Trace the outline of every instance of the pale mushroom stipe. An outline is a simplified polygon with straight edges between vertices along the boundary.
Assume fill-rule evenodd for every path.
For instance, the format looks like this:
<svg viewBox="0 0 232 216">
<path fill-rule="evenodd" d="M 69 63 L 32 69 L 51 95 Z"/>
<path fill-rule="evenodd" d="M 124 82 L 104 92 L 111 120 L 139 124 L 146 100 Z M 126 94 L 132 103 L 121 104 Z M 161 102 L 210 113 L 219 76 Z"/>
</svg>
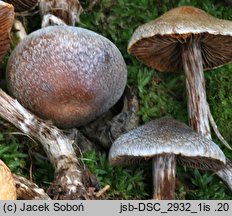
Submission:
<svg viewBox="0 0 232 216">
<path fill-rule="evenodd" d="M 152 21 L 138 27 L 135 31 L 128 45 L 128 52 L 135 56 L 144 63 L 150 67 L 160 71 L 175 72 L 183 71 L 185 75 L 186 88 L 188 99 L 188 112 L 190 125 L 194 130 L 207 137 L 211 138 L 209 119 L 216 134 L 223 143 L 229 147 L 227 143 L 220 136 L 215 123 L 213 123 L 211 114 L 207 103 L 203 71 L 223 65 L 232 61 L 232 21 L 218 19 L 197 8 L 189 6 L 183 6 L 172 9 L 158 18 Z"/>
<path fill-rule="evenodd" d="M 152 167 L 153 179 L 153 199 L 175 199 L 175 183 L 176 161 L 185 166 L 201 169 L 217 171 L 219 169 L 225 164 L 226 159 L 224 154 L 216 144 L 210 140 L 198 134 L 186 125 L 170 118 L 164 117 L 153 121 L 130 131 L 120 136 L 112 145 L 109 152 L 109 162 L 113 165 L 129 164 L 144 159 L 152 159 L 153 169 Z"/>
<path fill-rule="evenodd" d="M 83 125 L 93 120 L 105 112 L 115 104 L 122 95 L 127 81 L 127 71 L 125 62 L 120 52 L 114 44 L 106 38 L 92 31 L 82 28 L 66 26 L 52 26 L 35 31 L 25 38 L 13 51 L 8 61 L 6 77 L 9 91 L 21 104 L 45 120 L 52 120 L 58 127 L 71 127 Z"/>
</svg>

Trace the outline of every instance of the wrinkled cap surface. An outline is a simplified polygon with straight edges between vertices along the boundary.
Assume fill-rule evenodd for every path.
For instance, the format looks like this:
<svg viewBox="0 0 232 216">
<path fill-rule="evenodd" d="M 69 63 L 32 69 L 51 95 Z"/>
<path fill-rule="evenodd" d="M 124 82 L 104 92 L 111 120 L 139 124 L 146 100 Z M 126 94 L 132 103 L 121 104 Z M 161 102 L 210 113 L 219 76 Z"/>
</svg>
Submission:
<svg viewBox="0 0 232 216">
<path fill-rule="evenodd" d="M 25 107 L 40 117 L 46 120 L 50 120 L 59 127 L 72 127 L 84 125 L 93 120 L 108 110 L 119 100 L 123 93 L 127 80 L 127 69 L 123 58 L 117 47 L 110 41 L 106 38 L 92 31 L 82 28 L 67 26 L 51 26 L 35 31 L 22 40 L 13 51 L 8 61 L 6 72 L 7 85 L 10 93 L 14 97 Z"/>
<path fill-rule="evenodd" d="M 0 61 L 1 61 L 3 56 L 9 47 L 10 38 L 9 37 L 10 32 L 14 19 L 14 10 L 13 6 L 2 1 L 0 1 Z"/>
<path fill-rule="evenodd" d="M 152 21 L 138 27 L 133 34 L 128 46 L 128 52 L 135 56 L 144 63 L 149 66 L 160 71 L 176 72 L 182 70 L 181 50 L 181 44 L 187 41 L 195 40 L 200 42 L 203 61 L 203 66 L 204 70 L 217 67 L 223 65 L 232 61 L 232 22 L 216 18 L 197 8 L 188 6 L 183 6 L 172 9 L 158 18 Z"/>
<path fill-rule="evenodd" d="M 120 136 L 112 145 L 109 154 L 109 160 L 111 164 L 126 164 L 132 162 L 137 159 L 147 159 L 157 156 L 155 155 L 170 154 L 175 154 L 179 162 L 187 166 L 197 168 L 218 170 L 225 162 L 225 156 L 218 146 L 210 140 L 196 133 L 188 126 L 173 119 L 164 117 L 156 120 L 154 120 L 127 133 Z"/>
</svg>

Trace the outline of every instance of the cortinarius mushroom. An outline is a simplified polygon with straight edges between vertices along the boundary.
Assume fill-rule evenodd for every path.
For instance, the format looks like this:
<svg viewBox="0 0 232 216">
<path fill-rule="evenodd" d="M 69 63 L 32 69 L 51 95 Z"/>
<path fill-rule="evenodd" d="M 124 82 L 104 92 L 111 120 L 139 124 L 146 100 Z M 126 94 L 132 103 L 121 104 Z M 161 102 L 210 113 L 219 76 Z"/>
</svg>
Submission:
<svg viewBox="0 0 232 216">
<path fill-rule="evenodd" d="M 52 26 L 35 31 L 24 39 L 13 51 L 8 62 L 7 69 L 7 81 L 10 93 L 24 106 L 39 116 L 44 119 L 52 120 L 57 126 L 64 127 L 71 127 L 83 125 L 94 119 L 105 112 L 115 104 L 121 96 L 125 88 L 127 77 L 127 71 L 125 63 L 120 52 L 114 44 L 104 37 L 89 30 L 81 28 L 66 26 Z"/>
<path fill-rule="evenodd" d="M 221 168 L 225 163 L 225 156 L 218 146 L 210 140 L 194 132 L 191 128 L 184 124 L 170 118 L 164 118 L 166 117 L 154 120 L 127 133 L 120 136 L 112 145 L 109 154 L 109 160 L 112 165 L 126 164 L 135 161 L 135 160 L 148 159 L 152 158 L 153 162 L 153 166 L 152 170 L 153 174 L 153 186 L 154 190 L 153 195 L 154 199 L 175 199 L 175 178 L 176 160 L 182 164 L 190 167 L 202 169 L 217 170 Z"/>
<path fill-rule="evenodd" d="M 165 71 L 174 72 L 183 70 L 185 75 L 188 100 L 189 123 L 194 130 L 207 137 L 211 138 L 209 122 L 209 118 L 210 112 L 206 98 L 205 86 L 205 82 L 203 74 L 203 70 L 214 68 L 223 65 L 232 61 L 232 22 L 224 20 L 218 19 L 197 8 L 186 6 L 182 6 L 171 10 L 155 20 L 140 26 L 136 29 L 128 45 L 128 52 L 134 55 L 145 64 L 160 71 Z"/>
<path fill-rule="evenodd" d="M 15 9 L 15 12 L 19 12 L 20 13 L 31 10 L 36 7 L 37 3 L 38 5 L 39 0 L 5 0 L 5 2 L 9 2 L 8 3 L 13 5 Z"/>
<path fill-rule="evenodd" d="M 9 169 L 4 163 L 4 162 L 0 160 L 0 200 L 17 200 L 16 189 L 13 177 Z"/>
<path fill-rule="evenodd" d="M 10 32 L 14 19 L 14 10 L 13 6 L 2 1 L 0 1 L 0 45 L 1 43 L 0 50 L 0 61 L 1 61 L 3 56 L 9 47 L 9 43 L 10 39 L 9 36 Z"/>
</svg>

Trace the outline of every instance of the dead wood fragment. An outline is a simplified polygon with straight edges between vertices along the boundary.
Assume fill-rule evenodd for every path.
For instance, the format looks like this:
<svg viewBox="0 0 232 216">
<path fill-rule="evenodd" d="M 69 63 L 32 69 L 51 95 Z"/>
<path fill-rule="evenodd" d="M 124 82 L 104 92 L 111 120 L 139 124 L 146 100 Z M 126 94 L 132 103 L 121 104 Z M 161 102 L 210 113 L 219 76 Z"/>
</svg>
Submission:
<svg viewBox="0 0 232 216">
<path fill-rule="evenodd" d="M 76 199 L 88 199 L 93 194 L 88 194 L 83 181 L 83 166 L 79 163 L 72 145 L 72 141 L 66 136 L 57 128 L 50 123 L 43 120 L 37 117 L 20 105 L 17 100 L 13 99 L 2 90 L 0 88 L 0 117 L 10 122 L 24 133 L 32 137 L 37 140 L 42 144 L 43 148 L 47 155 L 55 170 L 56 178 L 51 187 L 56 188 L 56 193 L 55 198 L 60 199 L 64 198 L 69 199 L 75 198 Z"/>
<path fill-rule="evenodd" d="M 48 195 L 43 189 L 38 187 L 36 184 L 21 176 L 20 176 L 13 174 L 13 177 L 15 182 L 17 195 L 17 199 L 22 200 L 49 200 L 51 199 Z"/>
</svg>

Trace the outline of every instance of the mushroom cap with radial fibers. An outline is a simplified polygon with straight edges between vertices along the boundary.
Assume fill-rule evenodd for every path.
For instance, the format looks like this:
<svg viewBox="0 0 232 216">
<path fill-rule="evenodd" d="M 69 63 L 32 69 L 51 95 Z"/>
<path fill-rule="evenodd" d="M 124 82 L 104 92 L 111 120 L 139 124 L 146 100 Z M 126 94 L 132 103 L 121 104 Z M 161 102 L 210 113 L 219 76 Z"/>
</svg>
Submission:
<svg viewBox="0 0 232 216">
<path fill-rule="evenodd" d="M 127 133 L 120 136 L 112 145 L 109 154 L 109 160 L 112 165 L 125 164 L 130 163 L 137 160 L 154 158 L 156 155 L 169 154 L 175 154 L 178 162 L 182 164 L 190 167 L 202 169 L 217 170 L 221 168 L 225 162 L 225 155 L 217 145 L 212 141 L 194 132 L 190 127 L 171 118 L 164 117 L 153 121 L 152 121 L 144 125 L 132 130 Z"/>
<path fill-rule="evenodd" d="M 92 31 L 82 28 L 67 26 L 53 26 L 35 31 L 25 38 L 13 51 L 8 62 L 6 72 L 6 76 L 9 92 L 24 106 L 39 116 L 44 119 L 51 120 L 59 127 L 71 127 L 83 125 L 96 118 L 114 105 L 122 95 L 127 81 L 127 71 L 125 62 L 120 52 L 114 44 L 106 38 Z"/>
<path fill-rule="evenodd" d="M 14 180 L 12 174 L 9 169 L 4 163 L 4 162 L 0 160 L 0 200 L 16 200 L 17 198 L 16 192 L 16 188 Z"/>
<path fill-rule="evenodd" d="M 0 60 L 1 62 L 2 58 L 9 47 L 10 37 L 10 31 L 13 24 L 14 18 L 14 10 L 13 6 L 9 4 L 2 1 L 0 1 Z"/>
<path fill-rule="evenodd" d="M 5 2 L 9 2 L 8 3 L 13 5 L 15 9 L 16 12 L 22 12 L 30 10 L 34 8 L 39 2 L 39 0 L 5 0 Z"/>
<path fill-rule="evenodd" d="M 167 12 L 158 18 L 138 27 L 133 34 L 128 46 L 128 52 L 135 56 L 145 64 L 160 71 L 166 71 L 171 72 L 182 71 L 181 44 L 185 43 L 188 40 L 196 40 L 200 42 L 204 70 L 214 68 L 223 65 L 232 61 L 232 22 L 227 20 L 218 19 L 197 8 L 189 6 L 182 6 L 173 9 Z"/>
</svg>

